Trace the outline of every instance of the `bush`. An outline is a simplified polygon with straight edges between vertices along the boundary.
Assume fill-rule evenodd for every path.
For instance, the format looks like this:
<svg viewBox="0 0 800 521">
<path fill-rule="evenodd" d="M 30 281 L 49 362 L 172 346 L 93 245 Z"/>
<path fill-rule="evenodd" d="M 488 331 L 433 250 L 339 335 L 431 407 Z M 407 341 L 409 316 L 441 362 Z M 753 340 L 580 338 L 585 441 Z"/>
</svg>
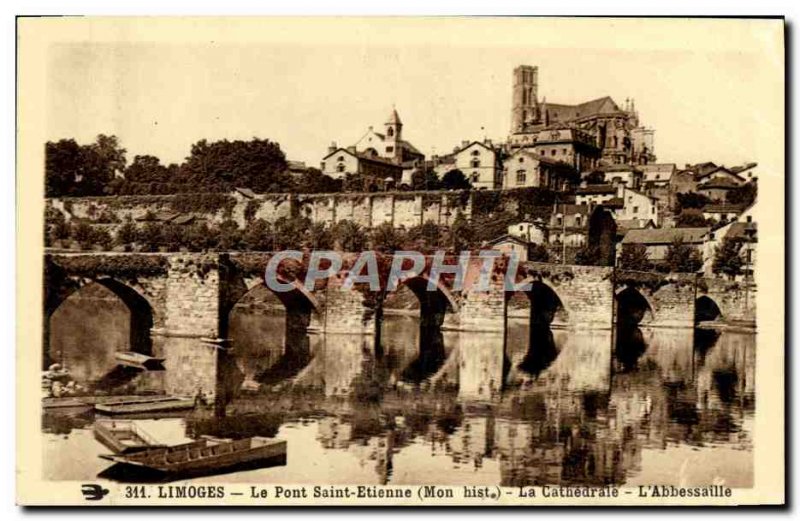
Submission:
<svg viewBox="0 0 800 521">
<path fill-rule="evenodd" d="M 528 255 L 528 260 L 535 262 L 549 262 L 550 258 L 549 251 L 545 245 L 541 244 L 533 244 L 529 246 Z"/>
<path fill-rule="evenodd" d="M 596 266 L 604 265 L 604 260 L 600 247 L 587 245 L 580 248 L 575 255 L 575 265 Z"/>
<path fill-rule="evenodd" d="M 341 220 L 333 227 L 332 234 L 337 245 L 342 251 L 351 252 L 360 252 L 366 247 L 366 234 L 363 228 L 355 222 L 348 220 Z"/>
<path fill-rule="evenodd" d="M 244 217 L 246 222 L 251 222 L 255 217 L 257 213 L 261 206 L 262 202 L 256 199 L 252 199 L 247 202 L 244 211 Z"/>
<path fill-rule="evenodd" d="M 406 238 L 404 233 L 396 229 L 389 223 L 383 223 L 372 230 L 370 234 L 370 241 L 373 249 L 389 253 L 403 249 Z"/>
<path fill-rule="evenodd" d="M 118 229 L 115 238 L 115 243 L 118 245 L 124 245 L 132 243 L 137 240 L 137 229 L 135 225 L 129 219 Z"/>
<path fill-rule="evenodd" d="M 242 236 L 242 243 L 246 249 L 256 251 L 271 251 L 273 246 L 273 239 L 271 227 L 268 222 L 263 219 L 256 219 L 247 223 Z"/>
</svg>

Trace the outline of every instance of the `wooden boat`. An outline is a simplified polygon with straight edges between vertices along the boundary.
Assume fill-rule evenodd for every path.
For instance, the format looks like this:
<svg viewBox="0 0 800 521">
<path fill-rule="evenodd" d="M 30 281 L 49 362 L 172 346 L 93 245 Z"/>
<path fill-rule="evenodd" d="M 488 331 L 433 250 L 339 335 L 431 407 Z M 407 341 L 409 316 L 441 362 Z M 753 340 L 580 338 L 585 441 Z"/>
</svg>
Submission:
<svg viewBox="0 0 800 521">
<path fill-rule="evenodd" d="M 169 447 L 148 449 L 130 454 L 99 455 L 102 458 L 117 463 L 163 473 L 185 475 L 219 473 L 242 466 L 253 468 L 253 464 L 286 457 L 286 442 L 262 437 L 252 437 L 233 441 L 217 440 L 206 438 L 189 443 Z"/>
<path fill-rule="evenodd" d="M 104 445 L 117 454 L 125 454 L 147 449 L 152 448 L 161 448 L 167 446 L 160 443 L 154 438 L 147 433 L 135 422 L 131 420 L 105 420 L 101 419 L 95 421 L 93 430 L 95 438 Z"/>
<path fill-rule="evenodd" d="M 54 409 L 81 409 L 93 407 L 91 403 L 87 403 L 86 399 L 76 398 L 71 397 L 65 398 L 57 398 L 49 397 L 42 400 L 43 409 L 47 410 Z"/>
<path fill-rule="evenodd" d="M 147 397 L 127 398 L 115 400 L 107 400 L 102 403 L 95 404 L 95 411 L 108 415 L 113 415 L 136 414 L 166 412 L 192 409 L 195 403 L 194 399 L 169 396 L 160 396 L 156 397 Z"/>
<path fill-rule="evenodd" d="M 164 370 L 163 366 L 164 358 L 158 358 L 131 351 L 115 352 L 115 358 L 118 363 L 123 366 L 132 367 L 144 370 Z"/>
</svg>

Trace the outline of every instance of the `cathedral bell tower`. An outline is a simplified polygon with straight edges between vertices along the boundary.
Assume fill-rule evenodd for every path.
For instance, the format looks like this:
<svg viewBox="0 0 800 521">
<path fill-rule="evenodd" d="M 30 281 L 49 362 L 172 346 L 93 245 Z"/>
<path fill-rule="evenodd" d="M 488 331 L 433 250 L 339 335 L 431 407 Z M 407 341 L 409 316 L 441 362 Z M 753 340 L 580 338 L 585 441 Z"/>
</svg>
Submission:
<svg viewBox="0 0 800 521">
<path fill-rule="evenodd" d="M 401 145 L 402 139 L 402 123 L 396 110 L 393 108 L 389 117 L 385 124 L 386 132 L 384 156 L 388 158 L 392 158 L 399 161 L 402 161 L 402 149 Z"/>
<path fill-rule="evenodd" d="M 538 102 L 538 67 L 534 66 L 520 65 L 513 70 L 512 119 L 511 134 L 523 131 L 526 123 L 538 121 L 540 117 Z"/>
</svg>

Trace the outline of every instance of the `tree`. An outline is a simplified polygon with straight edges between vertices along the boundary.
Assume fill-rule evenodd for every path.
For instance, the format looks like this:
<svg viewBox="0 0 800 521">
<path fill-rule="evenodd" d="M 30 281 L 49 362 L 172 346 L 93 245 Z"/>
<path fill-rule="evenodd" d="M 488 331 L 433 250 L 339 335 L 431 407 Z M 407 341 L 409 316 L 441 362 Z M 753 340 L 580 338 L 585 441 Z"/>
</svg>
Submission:
<svg viewBox="0 0 800 521">
<path fill-rule="evenodd" d="M 450 228 L 447 242 L 453 251 L 458 252 L 469 249 L 473 246 L 476 240 L 476 234 L 474 228 L 466 218 L 463 213 L 459 210 Z"/>
<path fill-rule="evenodd" d="M 334 238 L 330 229 L 323 223 L 313 223 L 309 229 L 309 241 L 312 248 L 316 249 L 329 250 L 334 247 Z"/>
<path fill-rule="evenodd" d="M 143 251 L 153 252 L 158 250 L 162 243 L 161 227 L 156 221 L 148 221 L 138 230 L 136 243 L 137 241 L 141 246 Z"/>
<path fill-rule="evenodd" d="M 619 259 L 619 267 L 625 269 L 643 271 L 648 271 L 652 268 L 646 247 L 642 244 L 624 244 L 621 251 Z"/>
<path fill-rule="evenodd" d="M 413 190 L 439 190 L 441 187 L 441 183 L 435 171 L 431 169 L 424 170 L 416 170 L 412 175 L 412 186 Z"/>
<path fill-rule="evenodd" d="M 92 246 L 92 227 L 88 224 L 84 222 L 78 222 L 80 223 L 73 224 L 70 235 L 72 239 L 78 242 L 82 248 L 87 249 Z"/>
<path fill-rule="evenodd" d="M 750 206 L 755 200 L 757 196 L 757 184 L 755 181 L 751 181 L 735 189 L 728 191 L 726 198 L 728 203 L 746 206 Z"/>
<path fill-rule="evenodd" d="M 697 272 L 702 266 L 703 261 L 702 256 L 697 248 L 684 243 L 682 239 L 678 237 L 667 247 L 667 251 L 665 257 L 665 267 L 671 272 Z"/>
<path fill-rule="evenodd" d="M 315 168 L 309 168 L 294 183 L 293 191 L 300 193 L 338 193 L 342 191 L 344 182 L 340 179 L 335 179 L 323 173 L 319 170 Z"/>
<path fill-rule="evenodd" d="M 457 169 L 454 169 L 444 174 L 441 183 L 441 187 L 446 190 L 468 190 L 472 188 L 472 186 L 470 182 L 464 174 L 464 173 Z"/>
<path fill-rule="evenodd" d="M 126 245 L 135 242 L 137 237 L 137 230 L 135 225 L 131 220 L 127 220 L 117 231 L 115 238 L 115 243 L 118 245 Z"/>
<path fill-rule="evenodd" d="M 341 220 L 333 228 L 333 235 L 335 242 L 339 249 L 346 252 L 359 252 L 364 249 L 366 241 L 366 235 L 361 226 L 354 222 L 349 220 Z"/>
<path fill-rule="evenodd" d="M 218 249 L 221 251 L 227 251 L 239 249 L 242 235 L 237 223 L 232 220 L 226 220 L 221 222 L 218 228 L 219 232 Z"/>
<path fill-rule="evenodd" d="M 270 225 L 265 219 L 256 219 L 248 222 L 244 230 L 242 237 L 243 244 L 248 250 L 259 251 L 271 251 L 273 244 L 273 239 Z"/>
<path fill-rule="evenodd" d="M 685 193 L 677 193 L 676 198 L 675 213 L 681 213 L 682 210 L 689 209 L 701 209 L 713 201 L 706 196 L 695 192 L 687 192 Z"/>
<path fill-rule="evenodd" d="M 391 223 L 384 222 L 372 230 L 370 234 L 370 240 L 373 249 L 389 253 L 402 249 L 406 239 L 405 234 L 401 231 L 394 228 Z"/>
<path fill-rule="evenodd" d="M 101 195 L 110 193 L 110 186 L 117 172 L 122 172 L 125 167 L 125 149 L 121 148 L 116 137 L 99 134 L 94 143 L 87 145 L 79 145 L 72 139 L 63 139 L 57 142 L 47 142 L 45 146 L 45 192 L 48 197 L 54 197 L 70 195 L 81 196 Z"/>
<path fill-rule="evenodd" d="M 274 250 L 278 251 L 290 249 L 296 249 L 299 245 L 304 243 L 307 236 L 307 232 L 311 225 L 310 219 L 303 217 L 281 217 L 273 224 Z"/>
<path fill-rule="evenodd" d="M 528 249 L 528 260 L 535 262 L 549 262 L 550 258 L 549 252 L 546 246 L 542 244 L 531 244 Z"/>
<path fill-rule="evenodd" d="M 585 177 L 586 184 L 605 184 L 605 176 L 603 172 L 599 171 L 593 171 Z"/>
<path fill-rule="evenodd" d="M 732 279 L 741 273 L 744 262 L 741 256 L 741 250 L 743 243 L 738 240 L 725 237 L 720 246 L 716 247 L 712 267 L 714 273 L 727 275 Z"/>
<path fill-rule="evenodd" d="M 57 142 L 47 142 L 45 146 L 45 196 L 50 197 L 55 197 L 69 195 L 75 191 L 75 181 L 83 172 L 83 158 L 81 148 L 73 139 L 67 140 L 63 139 Z"/>
<path fill-rule="evenodd" d="M 595 266 L 604 265 L 605 258 L 604 260 L 601 250 L 598 246 L 586 245 L 578 250 L 575 255 L 575 265 Z"/>
<path fill-rule="evenodd" d="M 441 241 L 441 232 L 439 226 L 432 221 L 429 220 L 421 225 L 415 226 L 408 230 L 407 235 L 409 240 L 416 242 L 425 247 L 433 248 L 439 245 Z"/>
<path fill-rule="evenodd" d="M 238 140 L 234 141 L 223 140 L 210 143 L 204 139 L 192 145 L 190 154 L 180 169 L 180 181 L 200 186 L 218 186 L 228 190 L 238 187 L 248 188 L 261 193 L 290 191 L 293 184 L 291 177 L 288 173 L 286 159 L 278 144 L 264 139 L 253 138 L 249 141 Z"/>
<path fill-rule="evenodd" d="M 704 227 L 708 225 L 708 222 L 704 216 L 702 211 L 698 209 L 683 209 L 676 219 L 676 227 L 682 228 L 693 227 Z"/>
</svg>

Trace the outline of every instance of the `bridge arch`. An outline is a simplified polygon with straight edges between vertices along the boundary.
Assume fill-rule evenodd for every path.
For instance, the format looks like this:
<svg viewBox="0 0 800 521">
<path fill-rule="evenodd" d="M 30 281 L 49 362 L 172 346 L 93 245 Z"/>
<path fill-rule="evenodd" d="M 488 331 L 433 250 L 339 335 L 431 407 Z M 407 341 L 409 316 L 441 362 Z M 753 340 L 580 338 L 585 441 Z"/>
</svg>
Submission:
<svg viewBox="0 0 800 521">
<path fill-rule="evenodd" d="M 113 353 L 117 351 L 132 351 L 148 355 L 154 355 L 150 331 L 154 325 L 155 310 L 149 299 L 143 295 L 144 291 L 135 285 L 109 277 L 66 277 L 57 288 L 48 288 L 45 306 L 45 317 L 43 363 L 45 368 L 54 363 L 61 363 L 76 376 L 76 380 L 91 381 L 98 385 L 107 380 L 110 386 L 109 376 L 117 366 Z M 113 312 L 113 308 L 106 305 L 94 305 L 95 313 L 77 322 L 73 313 L 85 314 L 88 310 L 70 307 L 72 297 L 78 297 L 82 292 L 89 298 L 117 298 L 129 312 L 127 338 L 123 345 L 119 343 L 120 339 L 96 329 L 119 323 Z M 59 341 L 54 343 L 50 341 L 50 335 L 54 327 L 60 330 Z M 102 348 L 103 356 L 95 351 L 98 347 Z"/>
<path fill-rule="evenodd" d="M 531 323 L 550 325 L 555 321 L 563 325 L 569 324 L 570 310 L 568 306 L 559 295 L 552 282 L 547 279 L 535 277 L 528 277 L 520 284 L 530 284 L 530 289 L 524 292 L 518 291 L 519 292 L 505 291 L 505 297 L 506 307 L 508 307 L 508 303 L 515 295 L 524 294 L 530 303 Z"/>
<path fill-rule="evenodd" d="M 723 318 L 722 310 L 716 301 L 707 295 L 702 295 L 695 300 L 695 323 L 706 321 L 711 321 Z"/>
<path fill-rule="evenodd" d="M 632 286 L 625 285 L 615 289 L 616 309 L 616 321 L 618 326 L 632 326 L 645 325 L 654 321 L 655 317 L 655 308 L 649 298 L 636 288 Z"/>
</svg>

